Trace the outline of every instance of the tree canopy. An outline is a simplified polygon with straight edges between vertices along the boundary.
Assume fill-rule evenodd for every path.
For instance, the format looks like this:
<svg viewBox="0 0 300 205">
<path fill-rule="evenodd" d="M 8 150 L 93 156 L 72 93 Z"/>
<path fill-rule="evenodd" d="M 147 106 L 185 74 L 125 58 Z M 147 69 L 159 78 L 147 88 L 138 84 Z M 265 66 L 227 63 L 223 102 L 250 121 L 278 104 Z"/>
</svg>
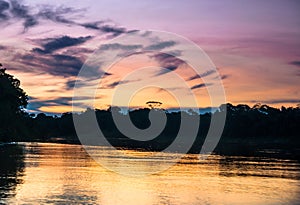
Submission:
<svg viewBox="0 0 300 205">
<path fill-rule="evenodd" d="M 80 143 L 76 133 L 73 121 L 73 117 L 84 119 L 88 115 L 92 112 L 95 112 L 98 124 L 106 139 L 114 146 L 118 148 L 132 148 L 160 151 L 169 146 L 175 139 L 179 131 L 182 117 L 194 119 L 194 115 L 199 115 L 200 118 L 199 131 L 190 152 L 197 153 L 200 151 L 209 129 L 212 117 L 226 111 L 226 123 L 220 141 L 214 152 L 221 154 L 248 154 L 253 155 L 263 149 L 272 149 L 279 148 L 284 150 L 290 156 L 300 159 L 299 151 L 300 139 L 300 132 L 299 128 L 300 120 L 300 105 L 292 107 L 278 109 L 262 104 L 257 104 L 252 107 L 244 104 L 234 105 L 228 103 L 222 105 L 214 112 L 210 112 L 202 114 L 195 112 L 176 111 L 170 112 L 157 108 L 163 103 L 156 101 L 147 101 L 148 108 L 131 110 L 127 113 L 123 113 L 119 107 L 111 107 L 107 110 L 98 110 L 88 109 L 84 112 L 80 113 L 65 113 L 60 116 L 48 116 L 43 113 L 36 115 L 30 115 L 23 109 L 27 106 L 28 97 L 24 91 L 20 88 L 20 81 L 10 74 L 7 74 L 5 69 L 0 66 L 0 142 L 7 141 L 33 141 L 75 143 Z M 149 141 L 138 141 L 131 139 L 119 131 L 115 124 L 112 114 L 114 110 L 120 119 L 129 115 L 133 124 L 139 129 L 147 129 L 151 124 L 149 117 L 149 112 L 166 112 L 167 121 L 164 130 L 155 138 Z"/>
<path fill-rule="evenodd" d="M 21 118 L 24 113 L 23 109 L 27 107 L 28 101 L 28 97 L 20 86 L 20 81 L 10 74 L 6 73 L 6 69 L 2 67 L 2 64 L 0 64 L 0 139 L 8 136 L 15 136 L 18 128 L 21 124 L 20 123 Z"/>
</svg>

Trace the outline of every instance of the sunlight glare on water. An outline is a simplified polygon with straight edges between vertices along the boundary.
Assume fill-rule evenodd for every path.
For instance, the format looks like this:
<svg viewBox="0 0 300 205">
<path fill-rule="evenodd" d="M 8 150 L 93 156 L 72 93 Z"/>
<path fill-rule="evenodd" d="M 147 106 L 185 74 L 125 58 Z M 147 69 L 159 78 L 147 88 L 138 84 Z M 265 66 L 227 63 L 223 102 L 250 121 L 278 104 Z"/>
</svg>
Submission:
<svg viewBox="0 0 300 205">
<path fill-rule="evenodd" d="M 106 205 L 125 204 L 153 205 L 164 204 L 180 205 L 203 204 L 295 204 L 300 203 L 300 165 L 298 161 L 261 158 L 233 157 L 227 157 L 215 155 L 211 156 L 206 160 L 200 161 L 197 155 L 188 154 L 178 163 L 166 171 L 152 175 L 141 177 L 132 177 L 124 176 L 106 169 L 101 166 L 88 156 L 83 148 L 79 145 L 70 145 L 43 143 L 25 143 L 18 146 L 19 152 L 6 162 L 7 168 L 1 167 L 0 203 L 9 204 L 102 204 Z M 116 163 L 113 156 L 113 150 L 101 148 L 98 152 L 98 156 L 110 161 L 112 166 L 136 166 L 146 171 L 152 167 L 145 166 L 141 167 L 140 162 L 144 155 L 151 155 L 151 153 L 136 151 L 123 150 L 127 154 L 126 163 Z M 162 163 L 168 163 L 173 158 L 171 153 L 165 153 L 158 157 L 150 159 L 152 166 L 158 166 Z"/>
</svg>

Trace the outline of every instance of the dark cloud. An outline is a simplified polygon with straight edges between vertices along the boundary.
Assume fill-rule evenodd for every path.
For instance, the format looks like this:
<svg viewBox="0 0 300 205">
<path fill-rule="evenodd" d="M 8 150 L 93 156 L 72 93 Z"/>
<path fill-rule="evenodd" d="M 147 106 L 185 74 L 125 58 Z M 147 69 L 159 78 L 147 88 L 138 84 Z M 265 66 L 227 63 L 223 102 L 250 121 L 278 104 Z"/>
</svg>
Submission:
<svg viewBox="0 0 300 205">
<path fill-rule="evenodd" d="M 182 87 L 169 87 L 167 88 L 156 88 L 157 92 L 162 92 L 169 91 L 172 90 L 170 91 L 181 90 L 185 89 Z"/>
<path fill-rule="evenodd" d="M 169 65 L 167 66 L 163 66 L 165 69 L 162 70 L 157 73 L 156 76 L 162 75 L 176 70 L 178 67 L 179 66 L 173 65 Z"/>
<path fill-rule="evenodd" d="M 300 68 L 300 61 L 293 61 L 289 63 L 292 65 L 299 66 Z"/>
<path fill-rule="evenodd" d="M 84 10 L 77 10 L 70 7 L 62 7 L 54 8 L 51 6 L 46 5 L 41 8 L 37 15 L 40 18 L 48 20 L 59 23 L 68 24 L 77 24 L 69 17 L 68 19 L 65 15 L 77 13 L 82 11 Z"/>
<path fill-rule="evenodd" d="M 50 68 L 48 71 L 50 73 L 54 75 L 69 76 L 76 76 L 81 68 L 83 64 L 83 62 L 78 58 L 73 56 L 63 55 L 52 55 L 51 58 L 52 58 L 51 61 L 47 61 Z"/>
<path fill-rule="evenodd" d="M 63 55 L 56 54 L 50 55 L 41 55 L 33 53 L 31 54 L 19 54 L 14 56 L 15 61 L 19 62 L 23 65 L 22 68 L 18 68 L 17 70 L 21 69 L 26 72 L 39 72 L 39 73 L 43 72 L 51 74 L 57 76 L 65 76 L 63 77 L 75 76 L 77 75 L 83 64 L 83 60 L 75 56 Z"/>
<path fill-rule="evenodd" d="M 203 73 L 199 75 L 197 75 L 197 74 L 193 76 L 188 79 L 189 81 L 197 79 L 206 77 L 211 75 L 217 72 L 214 70 L 209 70 L 207 71 L 206 71 Z"/>
<path fill-rule="evenodd" d="M 213 84 L 210 84 L 206 83 L 208 84 L 202 83 L 200 84 L 198 84 L 191 87 L 192 90 L 201 88 L 206 87 L 211 85 Z"/>
<path fill-rule="evenodd" d="M 9 9 L 9 3 L 5 1 L 3 1 L 1 0 L 0 3 L 0 12 L 2 12 L 8 9 Z"/>
<path fill-rule="evenodd" d="M 19 1 L 13 0 L 11 0 L 10 3 L 11 3 L 11 7 L 10 11 L 12 15 L 16 18 L 19 18 L 24 20 L 23 25 L 25 30 L 29 28 L 30 27 L 34 26 L 38 24 L 38 21 L 34 15 L 30 14 L 30 8 L 27 6 L 20 4 Z"/>
<path fill-rule="evenodd" d="M 117 36 L 121 34 L 129 32 L 125 28 L 114 25 L 109 25 L 105 24 L 108 22 L 104 21 L 97 21 L 95 22 L 91 22 L 80 24 L 79 25 L 83 26 L 85 28 L 94 30 L 98 30 L 104 33 L 109 33 L 113 35 L 113 36 Z"/>
<path fill-rule="evenodd" d="M 66 82 L 66 89 L 68 90 L 72 90 L 74 88 L 76 81 L 77 80 L 70 80 Z"/>
<path fill-rule="evenodd" d="M 51 53 L 54 51 L 64 48 L 81 44 L 91 39 L 93 37 L 89 36 L 76 38 L 74 38 L 67 36 L 61 36 L 63 37 L 47 39 L 41 41 L 46 41 L 46 43 L 42 43 L 42 45 L 43 49 L 38 48 L 34 48 L 33 51 L 36 52 L 43 54 Z"/>
<path fill-rule="evenodd" d="M 106 76 L 110 76 L 114 74 L 107 72 L 106 72 L 102 75 Z"/>
<path fill-rule="evenodd" d="M 82 47 L 73 47 L 64 51 L 63 52 L 64 55 L 79 55 L 90 54 L 94 52 L 94 50 L 92 49 L 90 49 Z"/>
<path fill-rule="evenodd" d="M 106 86 L 108 87 L 105 88 L 113 88 L 119 85 L 124 84 L 124 82 L 122 83 L 118 81 L 117 81 L 115 82 L 114 82 Z"/>
<path fill-rule="evenodd" d="M 99 49 L 102 50 L 129 50 L 139 49 L 143 47 L 142 45 L 128 45 L 116 43 L 112 43 L 114 44 L 105 44 L 101 45 Z"/>
<path fill-rule="evenodd" d="M 8 19 L 8 15 L 5 13 L 9 8 L 9 4 L 5 1 L 0 0 L 0 21 L 3 20 L 4 20 Z"/>
<path fill-rule="evenodd" d="M 103 32 L 107 33 L 111 33 L 114 35 L 112 36 L 117 36 L 119 35 L 127 32 L 125 28 L 120 27 L 116 27 L 108 25 L 103 25 L 105 26 L 102 26 L 98 29 L 101 30 Z"/>
<path fill-rule="evenodd" d="M 12 19 L 18 19 L 23 21 L 24 33 L 31 27 L 38 25 L 41 19 L 44 20 L 48 20 L 57 23 L 66 24 L 76 26 L 80 26 L 89 29 L 98 30 L 104 33 L 111 34 L 111 37 L 114 37 L 124 33 L 130 32 L 126 28 L 115 25 L 108 24 L 109 21 L 98 21 L 86 23 L 80 23 L 75 20 L 79 17 L 74 14 L 84 14 L 85 9 L 75 9 L 71 7 L 55 7 L 48 5 L 44 5 L 34 8 L 27 6 L 21 3 L 22 1 L 13 0 L 7 1 L 0 0 L 0 21 Z"/>
<path fill-rule="evenodd" d="M 177 44 L 176 43 L 175 41 L 163 41 L 165 42 L 160 42 L 149 46 L 144 49 L 149 50 L 161 50 L 165 48 L 171 47 Z"/>
<path fill-rule="evenodd" d="M 185 62 L 179 59 L 174 56 L 164 53 L 159 53 L 152 56 L 155 60 L 156 60 L 163 65 L 170 64 L 178 65 L 178 66 L 184 63 L 185 63 Z"/>
<path fill-rule="evenodd" d="M 4 50 L 8 48 L 6 46 L 0 45 L 0 50 Z"/>
<path fill-rule="evenodd" d="M 288 64 L 290 64 L 295 66 L 300 67 L 300 61 L 296 60 L 297 61 L 293 61 Z M 300 70 L 297 70 L 295 74 L 296 76 L 300 76 Z"/>
<path fill-rule="evenodd" d="M 85 54 L 93 52 L 93 51 L 79 47 L 78 45 L 81 45 L 93 37 L 89 36 L 83 36 L 78 38 L 67 36 L 61 36 L 57 38 L 49 38 L 35 41 L 39 46 L 25 53 L 23 52 L 18 53 L 14 52 L 13 60 L 15 61 L 14 69 L 26 72 L 43 73 L 48 73 L 57 76 L 63 76 L 65 77 L 76 76 L 81 68 L 87 57 Z M 0 0 L 0 24 L 2 19 L 6 18 L 8 23 L 18 21 L 23 23 L 24 32 L 34 26 L 38 25 L 41 20 L 47 20 L 59 23 L 93 29 L 92 27 L 96 28 L 100 31 L 113 35 L 118 35 L 127 31 L 126 29 L 118 26 L 111 25 L 107 25 L 108 21 L 99 21 L 92 23 L 82 24 L 77 22 L 75 14 L 79 14 L 85 10 L 74 9 L 70 7 L 55 7 L 47 5 L 41 5 L 33 8 L 21 2 L 23 1 L 11 0 L 6 1 Z M 101 47 L 107 49 L 131 49 L 143 48 L 141 45 L 108 45 L 108 47 Z M 98 68 L 91 68 L 84 78 L 85 77 L 89 78 L 101 75 L 102 71 Z M 61 49 L 64 49 L 59 55 L 55 52 Z M 0 46 L 0 49 L 8 49 L 4 46 Z M 105 76 L 112 75 L 109 73 L 104 73 Z M 75 46 L 69 49 L 65 49 L 71 46 Z"/>
<path fill-rule="evenodd" d="M 140 79 L 135 79 L 137 80 L 130 80 L 116 81 L 107 85 L 108 86 L 106 86 L 102 88 L 108 89 L 112 89 L 117 86 L 119 85 L 123 85 L 126 84 L 140 81 Z"/>
<path fill-rule="evenodd" d="M 198 74 L 195 75 L 187 79 L 190 81 L 201 78 Z"/>
<path fill-rule="evenodd" d="M 88 96 L 79 96 L 75 97 L 59 97 L 48 100 L 38 100 L 38 99 L 33 97 L 29 97 L 29 104 L 27 108 L 27 109 L 31 110 L 40 111 L 41 106 L 42 107 L 61 106 L 72 106 L 70 105 L 79 106 L 84 106 L 86 107 L 84 103 L 82 102 L 77 102 L 75 101 L 90 100 L 100 99 L 105 96 L 98 96 L 92 99 Z"/>
<path fill-rule="evenodd" d="M 221 79 L 223 80 L 229 78 L 230 75 L 221 75 Z"/>
<path fill-rule="evenodd" d="M 70 80 L 66 82 L 66 89 L 68 90 L 72 90 L 74 88 L 76 81 L 77 80 Z M 79 87 L 83 86 L 81 87 L 87 86 L 85 82 L 77 81 L 77 86 Z M 102 78 L 108 76 L 113 75 L 113 74 L 105 72 L 102 76 Z"/>
<path fill-rule="evenodd" d="M 39 100 L 33 97 L 29 97 L 29 104 L 28 109 L 35 110 L 39 110 L 39 108 L 44 107 L 55 106 L 59 105 L 63 105 L 68 106 L 72 104 L 72 97 L 60 97 L 49 100 Z"/>
<path fill-rule="evenodd" d="M 55 8 L 51 6 L 45 5 L 41 6 L 38 10 L 28 6 L 22 4 L 22 1 L 12 0 L 8 1 L 8 2 L 1 0 L 0 1 L 0 20 L 19 19 L 23 21 L 24 32 L 25 31 L 26 31 L 31 27 L 35 26 L 39 24 L 40 19 L 44 19 L 59 23 L 70 24 L 78 25 L 73 21 L 71 17 L 67 17 L 67 15 L 77 13 L 83 11 L 81 10 L 76 10 L 70 7 L 59 7 Z"/>
<path fill-rule="evenodd" d="M 81 81 L 77 81 L 77 83 L 76 80 L 70 80 L 66 82 L 66 90 L 72 90 L 75 86 L 75 84 L 77 84 L 77 87 L 82 87 L 86 86 L 86 83 Z"/>
<path fill-rule="evenodd" d="M 23 5 L 20 4 L 19 1 L 15 0 L 11 0 L 11 13 L 15 15 L 14 16 L 22 18 L 25 18 L 29 16 L 29 8 L 27 6 Z"/>
<path fill-rule="evenodd" d="M 95 22 L 90 22 L 81 24 L 81 26 L 82 26 L 88 29 L 99 30 L 99 25 L 103 23 L 103 21 L 99 21 Z"/>
<path fill-rule="evenodd" d="M 59 97 L 52 100 L 48 100 L 44 102 L 59 104 L 57 105 L 70 105 L 72 101 L 72 97 Z"/>
<path fill-rule="evenodd" d="M 178 58 L 177 58 L 174 56 L 164 53 L 159 53 L 152 56 L 152 58 L 153 58 L 159 63 L 161 67 L 166 68 L 163 70 L 159 71 L 156 75 L 156 76 L 165 74 L 166 73 L 176 70 L 178 67 L 184 64 L 185 64 L 185 62 Z"/>
</svg>

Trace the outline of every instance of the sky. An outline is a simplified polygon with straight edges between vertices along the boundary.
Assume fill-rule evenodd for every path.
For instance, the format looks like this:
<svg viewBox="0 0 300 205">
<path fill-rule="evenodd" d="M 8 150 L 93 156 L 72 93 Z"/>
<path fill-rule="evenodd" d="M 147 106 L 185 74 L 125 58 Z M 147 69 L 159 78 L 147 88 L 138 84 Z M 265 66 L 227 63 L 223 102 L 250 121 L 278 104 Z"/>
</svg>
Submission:
<svg viewBox="0 0 300 205">
<path fill-rule="evenodd" d="M 178 105 L 189 107 L 188 102 L 181 104 L 175 101 L 177 97 L 187 98 L 185 93 L 179 89 L 176 79 L 170 76 L 174 71 L 186 82 L 196 99 L 198 107 L 217 106 L 209 99 L 207 87 L 215 85 L 216 74 L 220 78 L 225 91 L 226 101 L 235 104 L 246 104 L 253 105 L 257 103 L 267 104 L 275 107 L 286 106 L 296 106 L 300 101 L 300 2 L 291 0 L 283 1 L 269 0 L 255 1 L 211 1 L 207 0 L 197 1 L 160 1 L 156 0 L 146 1 L 126 1 L 106 0 L 96 1 L 88 0 L 84 1 L 32 0 L 17 1 L 13 0 L 0 0 L 0 62 L 7 68 L 7 72 L 21 80 L 21 86 L 29 96 L 28 112 L 60 113 L 72 111 L 73 88 L 82 67 L 91 56 L 110 42 L 136 31 L 152 30 L 170 32 L 188 39 L 199 46 L 209 57 L 216 68 L 216 73 L 206 67 L 197 77 L 193 78 L 195 74 L 191 68 L 177 59 L 163 54 L 143 53 L 127 57 L 116 63 L 104 76 L 97 92 L 93 105 L 100 109 L 105 109 L 112 104 L 112 96 L 118 86 L 124 88 L 118 100 L 113 102 L 117 106 L 145 107 L 148 100 L 162 101 L 164 108 L 178 107 Z M 127 86 L 131 83 L 132 88 L 147 80 L 137 76 L 130 81 L 123 78 L 136 69 L 147 66 L 156 66 L 158 70 L 143 70 L 142 76 L 157 82 L 167 82 L 170 91 L 152 87 L 137 90 L 128 102 L 124 100 L 128 94 Z M 152 45 L 165 45 L 157 52 L 174 51 L 178 51 L 176 43 L 165 39 L 156 42 Z M 79 110 L 86 105 L 83 94 L 73 105 Z M 203 83 L 205 77 L 212 81 Z M 87 83 L 95 79 L 85 79 Z M 142 42 L 135 42 L 138 47 Z M 104 71 L 100 64 L 98 69 Z M 129 48 L 122 46 L 123 51 Z M 164 71 L 166 67 L 171 71 Z"/>
</svg>

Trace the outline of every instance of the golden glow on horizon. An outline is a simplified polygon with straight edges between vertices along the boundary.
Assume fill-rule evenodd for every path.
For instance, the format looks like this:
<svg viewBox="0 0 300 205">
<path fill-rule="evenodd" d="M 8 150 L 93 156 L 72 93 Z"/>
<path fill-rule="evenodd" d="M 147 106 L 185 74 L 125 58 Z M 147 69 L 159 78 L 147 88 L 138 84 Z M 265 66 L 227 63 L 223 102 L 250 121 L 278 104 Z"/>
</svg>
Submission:
<svg viewBox="0 0 300 205">
<path fill-rule="evenodd" d="M 105 99 L 100 99 L 95 101 L 95 107 L 100 107 L 104 105 L 110 105 L 124 107 L 131 106 L 129 107 L 139 108 L 148 107 L 146 104 L 147 101 L 158 101 L 163 103 L 162 108 L 166 109 L 171 108 L 186 107 L 205 107 L 212 106 L 205 86 L 198 89 L 192 90 L 190 88 L 195 85 L 204 83 L 200 78 L 192 80 L 187 80 L 196 74 L 188 65 L 184 64 L 180 65 L 175 71 L 157 75 L 162 67 L 151 57 L 152 53 L 149 54 L 142 54 L 132 55 L 123 59 L 112 66 L 107 72 L 113 74 L 101 80 L 101 83 L 96 92 L 96 96 L 104 95 Z M 216 79 L 212 77 L 207 79 L 209 85 Z M 193 94 L 195 98 L 195 103 L 189 101 Z M 110 87 L 111 84 L 118 83 L 120 84 Z M 176 100 L 181 99 L 181 104 Z M 127 101 L 129 95 L 131 99 Z"/>
<path fill-rule="evenodd" d="M 176 98 L 168 92 L 167 91 L 155 88 L 145 88 L 136 93 L 135 94 L 131 99 L 130 104 L 129 102 L 129 107 L 142 107 L 142 104 L 144 107 L 148 107 L 148 105 L 146 105 L 146 102 L 151 101 L 157 101 L 162 103 L 162 105 L 158 108 L 163 108 L 165 109 L 173 107 L 180 107 Z"/>
<path fill-rule="evenodd" d="M 299 103 L 279 102 L 271 102 L 279 98 L 289 99 L 293 96 L 299 96 L 299 91 L 294 87 L 297 83 L 297 75 L 288 78 L 290 70 L 286 69 L 260 69 L 261 65 L 270 64 L 270 60 L 262 59 L 257 59 L 257 61 L 244 65 L 241 67 L 235 65 L 251 61 L 245 57 L 241 58 L 237 56 L 224 56 L 220 53 L 217 53 L 218 58 L 214 60 L 222 64 L 225 59 L 231 59 L 234 63 L 226 65 L 218 69 L 221 76 L 226 76 L 222 81 L 225 89 L 227 102 L 235 104 L 247 104 L 251 106 L 257 103 L 267 104 L 271 106 L 279 108 L 283 105 L 287 107 L 294 107 Z M 131 107 L 139 108 L 146 107 L 145 102 L 153 100 L 162 101 L 164 109 L 178 107 L 178 103 L 161 89 L 153 89 L 148 88 L 140 91 L 137 96 L 132 96 L 131 102 L 126 102 L 121 100 L 112 104 L 112 98 L 116 88 L 108 86 L 114 83 L 124 80 L 127 74 L 144 67 L 159 67 L 158 63 L 149 56 L 138 55 L 134 55 L 124 59 L 112 66 L 108 72 L 114 74 L 103 78 L 100 85 L 97 90 L 95 102 L 89 102 L 83 98 L 75 101 L 84 104 L 89 107 L 95 107 L 99 109 L 108 109 L 109 105 L 127 107 L 129 103 Z M 42 73 L 38 74 L 30 72 L 26 72 L 11 70 L 7 71 L 17 77 L 21 82 L 21 86 L 31 98 L 29 108 L 32 103 L 53 100 L 53 102 L 44 106 L 37 108 L 41 112 L 57 113 L 72 112 L 72 101 L 68 100 L 69 105 L 61 105 L 54 101 L 59 98 L 67 98 L 71 99 L 74 91 L 66 86 L 67 82 L 77 79 L 73 77 L 54 76 L 50 74 Z M 167 82 L 171 91 L 184 97 L 186 93 L 178 89 L 177 81 L 169 78 L 168 74 L 152 77 L 156 73 L 145 72 L 145 76 L 150 76 L 154 82 Z M 178 74 L 186 82 L 189 87 L 203 83 L 202 79 L 197 79 L 189 81 L 188 79 L 195 74 L 187 65 L 182 65 L 172 73 Z M 198 107 L 208 107 L 212 106 L 207 90 L 205 87 L 193 90 L 194 95 L 196 96 Z M 141 85 L 143 77 L 135 76 L 131 81 L 118 86 L 128 86 L 132 88 Z M 74 111 L 84 111 L 84 108 L 77 106 Z M 274 62 L 272 68 L 284 66 Z M 189 107 L 188 102 L 180 107 Z M 132 94 L 123 92 L 123 95 Z M 214 79 L 209 79 L 211 83 Z M 272 71 L 272 75 L 268 74 Z M 94 82 L 90 81 L 91 85 Z"/>
<path fill-rule="evenodd" d="M 42 112 L 53 113 L 59 113 L 70 112 L 72 110 L 72 106 L 64 106 L 60 105 L 58 106 L 52 105 L 54 106 L 41 107 L 38 109 Z M 81 109 L 76 110 L 79 111 L 81 111 Z M 75 110 L 74 110 L 75 112 L 77 111 Z"/>
<path fill-rule="evenodd" d="M 282 96 L 286 95 L 287 99 L 291 94 L 287 90 L 292 90 L 292 84 L 288 87 L 269 89 L 267 97 L 262 95 L 261 94 L 261 88 L 246 84 L 251 76 L 246 75 L 246 73 L 236 73 L 236 75 L 230 74 L 237 68 L 229 67 L 221 69 L 227 71 L 222 75 L 231 75 L 230 79 L 225 79 L 223 80 L 227 101 L 234 104 L 247 104 L 251 106 L 257 103 L 253 101 L 253 95 L 256 95 L 255 99 L 257 102 L 274 99 L 277 96 Z M 66 90 L 65 84 L 69 79 L 62 77 L 54 77 L 48 74 L 34 75 L 36 74 L 12 71 L 11 73 L 21 80 L 21 86 L 29 96 L 33 97 L 41 101 L 45 100 L 45 101 L 61 97 L 72 97 L 74 91 L 70 90 Z M 161 101 L 163 104 L 162 108 L 166 109 L 171 108 L 177 108 L 178 104 L 174 98 L 164 90 L 156 88 L 146 88 L 146 89 L 139 91 L 136 96 L 132 96 L 132 100 L 129 102 L 130 107 L 138 107 L 140 108 L 147 107 L 146 102 L 152 100 L 157 101 Z M 107 109 L 110 105 L 113 89 L 97 89 L 97 98 L 95 101 L 96 108 L 101 109 Z M 43 106 L 38 109 L 42 112 L 55 113 L 59 114 L 72 111 L 72 102 L 69 101 L 70 105 L 59 105 Z M 206 89 L 197 89 L 195 92 L 199 107 L 207 107 L 212 106 Z M 295 107 L 297 103 L 274 103 L 268 105 L 279 108 L 283 105 L 287 107 Z M 109 77 L 104 81 L 106 85 L 114 82 L 121 78 Z M 127 106 L 127 102 L 119 102 L 120 103 L 113 106 Z M 76 106 L 74 111 L 83 111 L 86 109 L 76 108 Z M 85 101 L 84 99 L 76 101 L 78 102 L 85 103 Z M 192 82 L 188 82 L 189 86 L 193 86 Z M 123 66 L 122 68 L 123 72 L 125 72 Z M 92 102 L 86 102 L 88 105 Z M 252 95 L 248 95 L 250 91 Z M 181 107 L 189 107 L 185 105 Z M 29 103 L 34 101 L 32 99 Z"/>
</svg>

